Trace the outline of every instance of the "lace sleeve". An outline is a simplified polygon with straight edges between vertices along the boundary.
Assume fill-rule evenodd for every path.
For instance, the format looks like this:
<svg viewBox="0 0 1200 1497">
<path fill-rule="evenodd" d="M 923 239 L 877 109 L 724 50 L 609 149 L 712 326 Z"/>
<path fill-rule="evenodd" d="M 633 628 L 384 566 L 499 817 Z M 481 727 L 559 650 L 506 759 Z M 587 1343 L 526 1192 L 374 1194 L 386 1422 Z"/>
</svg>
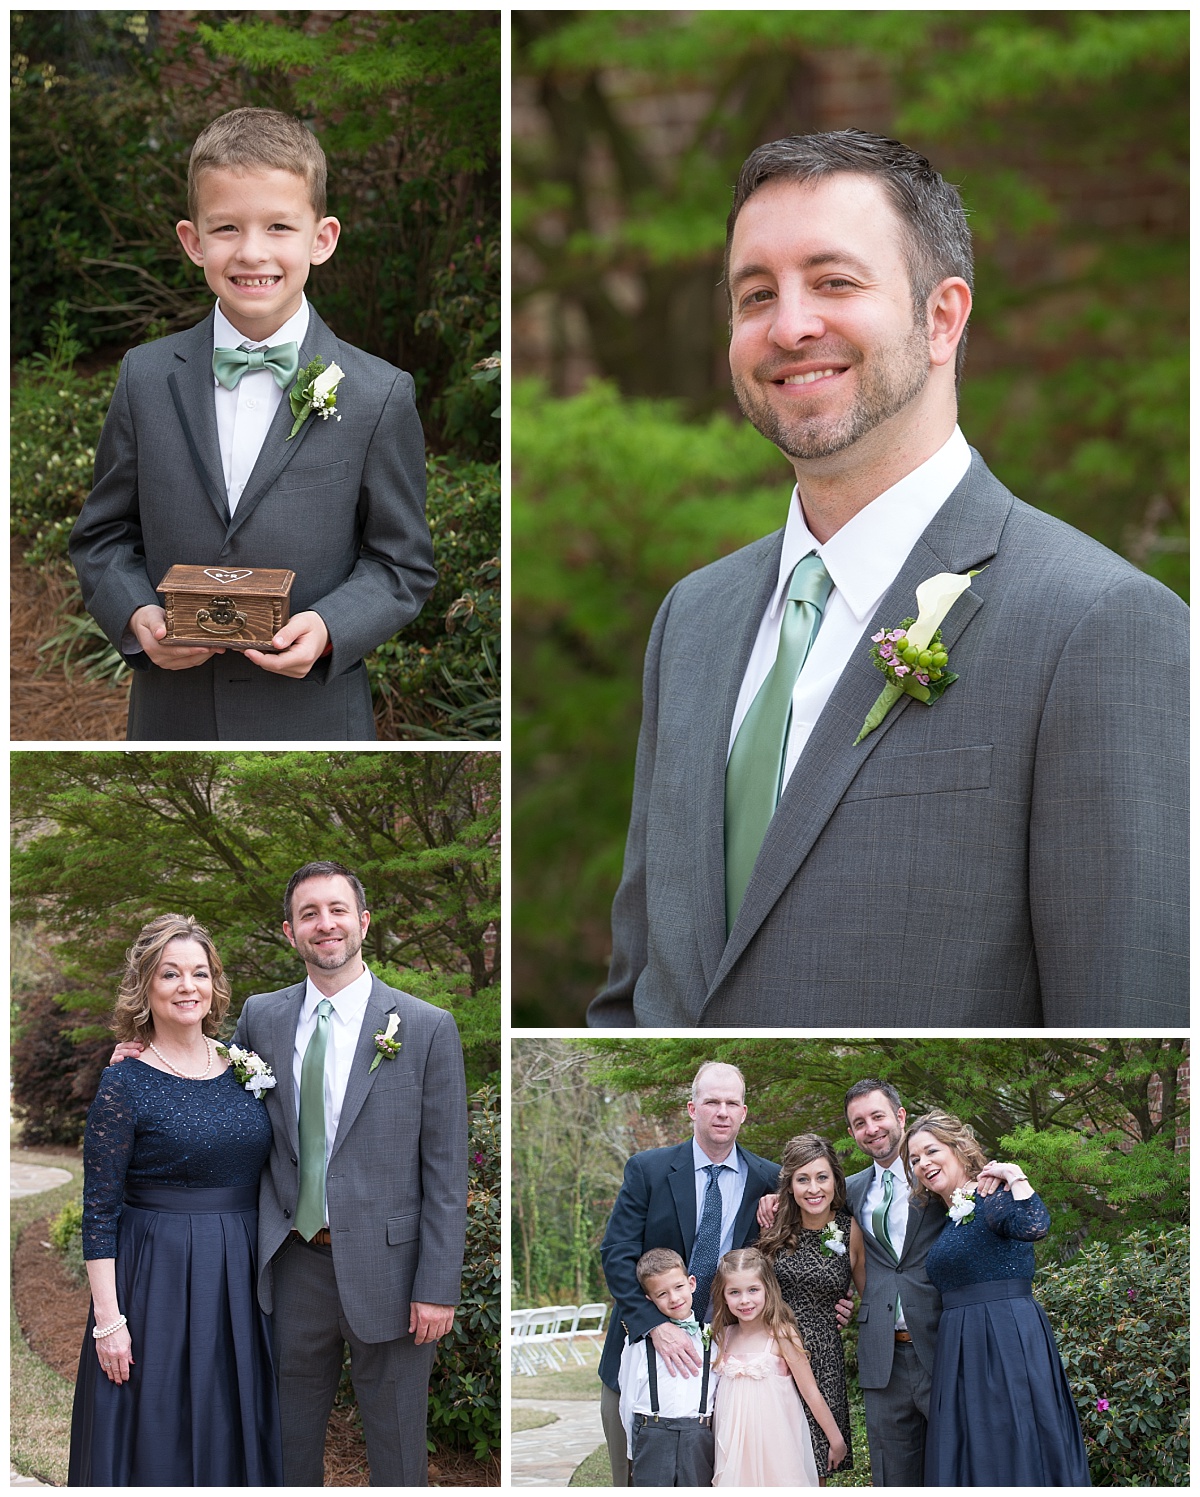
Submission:
<svg viewBox="0 0 1200 1497">
<path fill-rule="evenodd" d="M 978 1198 L 983 1209 L 983 1218 L 988 1228 L 998 1236 L 1014 1240 L 1032 1242 L 1041 1240 L 1048 1236 L 1051 1223 L 1049 1210 L 1036 1193 L 1025 1200 L 1016 1200 L 1008 1188 L 1003 1188 L 990 1196 Z"/>
<path fill-rule="evenodd" d="M 125 1177 L 134 1149 L 136 1112 L 129 1087 L 121 1081 L 121 1069 L 137 1063 L 127 1061 L 104 1070 L 96 1097 L 88 1113 L 84 1143 L 83 1252 L 85 1260 L 116 1258 L 117 1227 L 122 1207 Z"/>
</svg>

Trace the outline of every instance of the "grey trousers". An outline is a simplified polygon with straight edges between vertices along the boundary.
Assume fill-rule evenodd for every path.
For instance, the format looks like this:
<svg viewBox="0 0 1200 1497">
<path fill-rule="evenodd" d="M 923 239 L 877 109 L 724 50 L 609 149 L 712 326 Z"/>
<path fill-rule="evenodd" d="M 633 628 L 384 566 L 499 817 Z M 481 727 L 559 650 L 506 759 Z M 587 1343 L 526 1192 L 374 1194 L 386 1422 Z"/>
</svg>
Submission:
<svg viewBox="0 0 1200 1497">
<path fill-rule="evenodd" d="M 714 1433 L 710 1422 L 701 1425 L 698 1417 L 646 1420 L 640 1415 L 634 1415 L 632 1469 L 632 1485 L 640 1487 L 708 1487 L 712 1485 L 715 1458 Z"/>
<path fill-rule="evenodd" d="M 620 1393 L 602 1383 L 600 1404 L 602 1425 L 608 1448 L 613 1487 L 626 1487 L 631 1485 L 631 1467 L 627 1452 L 627 1438 L 620 1416 Z"/>
<path fill-rule="evenodd" d="M 922 1486 L 924 1482 L 924 1456 L 932 1376 L 921 1364 L 912 1343 L 896 1342 L 890 1379 L 884 1389 L 863 1389 L 873 1486 Z"/>
<path fill-rule="evenodd" d="M 272 1260 L 274 1293 L 273 1332 L 283 1443 L 284 1486 L 323 1486 L 325 1432 L 340 1378 L 345 1344 L 350 1346 L 351 1376 L 361 1412 L 372 1486 L 427 1486 L 426 1432 L 428 1385 L 437 1343 L 416 1347 L 410 1335 L 390 1342 L 364 1343 L 353 1335 L 340 1309 L 330 1247 L 303 1243 L 293 1237 Z"/>
</svg>

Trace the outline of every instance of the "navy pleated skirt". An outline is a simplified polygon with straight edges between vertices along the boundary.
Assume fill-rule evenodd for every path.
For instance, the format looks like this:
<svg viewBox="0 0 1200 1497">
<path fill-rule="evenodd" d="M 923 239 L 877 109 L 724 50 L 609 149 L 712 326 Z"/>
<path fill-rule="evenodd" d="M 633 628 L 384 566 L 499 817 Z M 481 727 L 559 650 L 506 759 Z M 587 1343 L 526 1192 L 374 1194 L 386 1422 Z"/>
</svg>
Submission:
<svg viewBox="0 0 1200 1497">
<path fill-rule="evenodd" d="M 1049 1322 L 1033 1295 L 1029 1279 L 980 1283 L 943 1292 L 932 1385 L 926 1449 L 925 1482 L 926 1486 L 1088 1486 L 1090 1478 L 1079 1420 Z"/>
<path fill-rule="evenodd" d="M 118 1304 L 127 1318 L 134 1362 L 128 1383 L 113 1385 L 98 1366 L 90 1311 L 75 1390 L 68 1485 L 84 1486 L 274 1486 L 282 1484 L 281 1438 L 268 1323 L 256 1301 L 257 1187 L 191 1189 L 175 1186 L 128 1186 L 119 1226 L 116 1266 Z"/>
</svg>

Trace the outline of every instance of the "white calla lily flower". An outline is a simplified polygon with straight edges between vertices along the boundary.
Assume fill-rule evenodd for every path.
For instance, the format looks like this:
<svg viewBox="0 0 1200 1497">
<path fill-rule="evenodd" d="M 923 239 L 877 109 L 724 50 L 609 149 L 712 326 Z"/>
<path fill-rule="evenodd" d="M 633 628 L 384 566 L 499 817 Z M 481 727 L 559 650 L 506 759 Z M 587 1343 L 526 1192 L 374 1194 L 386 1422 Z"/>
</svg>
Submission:
<svg viewBox="0 0 1200 1497">
<path fill-rule="evenodd" d="M 340 381 L 345 377 L 344 372 L 335 362 L 317 376 L 313 384 L 312 391 L 314 400 L 325 398 L 333 392 Z"/>
<path fill-rule="evenodd" d="M 916 589 L 918 615 L 915 622 L 907 631 L 907 641 L 920 650 L 926 649 L 941 624 L 960 595 L 969 588 L 974 572 L 963 574 L 940 573 L 923 581 Z"/>
</svg>

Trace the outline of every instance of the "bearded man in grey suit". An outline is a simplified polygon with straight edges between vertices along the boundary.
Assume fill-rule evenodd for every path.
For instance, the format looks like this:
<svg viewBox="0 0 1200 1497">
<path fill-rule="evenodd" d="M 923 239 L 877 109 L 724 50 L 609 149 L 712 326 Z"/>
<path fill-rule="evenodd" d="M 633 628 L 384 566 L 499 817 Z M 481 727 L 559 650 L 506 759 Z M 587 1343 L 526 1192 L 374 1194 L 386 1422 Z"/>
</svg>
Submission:
<svg viewBox="0 0 1200 1497">
<path fill-rule="evenodd" d="M 326 160 L 312 132 L 279 111 L 245 107 L 222 116 L 200 133 L 188 162 L 189 217 L 175 226 L 180 240 L 218 300 L 211 315 L 193 329 L 133 349 L 124 360 L 96 453 L 94 483 L 69 541 L 86 607 L 133 670 L 127 738 L 160 740 L 373 740 L 376 735 L 364 656 L 417 616 L 436 579 L 425 511 L 424 445 L 409 375 L 337 338 L 303 296 L 309 270 L 334 254 L 341 224 L 325 214 Z M 293 570 L 290 620 L 275 633 L 272 651 L 167 645 L 165 614 L 156 588 L 177 562 L 231 574 L 262 568 Z M 291 401 L 317 359 L 336 385 L 332 404 L 297 421 Z"/>
<path fill-rule="evenodd" d="M 608 983 L 588 1012 L 598 1026 L 1187 1025 L 1187 610 L 1175 595 L 1090 539 L 1015 499 L 988 471 L 956 426 L 956 388 L 972 294 L 972 243 L 960 197 L 921 156 L 892 140 L 846 131 L 782 140 L 755 150 L 741 171 L 728 224 L 726 278 L 731 304 L 730 367 L 742 412 L 790 459 L 797 479 L 784 529 L 682 580 L 662 604 L 648 648 L 634 797 L 624 870 L 613 908 L 613 954 Z M 868 736 L 861 734 L 884 681 L 868 652 L 917 613 L 917 587 L 935 578 L 934 590 L 963 588 L 940 626 L 952 684 L 928 704 L 905 692 Z"/>
<path fill-rule="evenodd" d="M 847 1178 L 847 1201 L 863 1232 L 866 1261 L 866 1284 L 858 1315 L 858 1378 L 863 1391 L 874 1486 L 922 1486 L 925 1440 L 937 1329 L 941 1311 L 940 1294 L 925 1276 L 925 1256 L 944 1224 L 945 1206 L 934 1198 L 924 1210 L 909 1205 L 909 1186 L 900 1150 L 906 1116 L 897 1091 L 889 1084 L 869 1077 L 848 1088 L 845 1104 L 848 1130 L 874 1164 Z"/>
<path fill-rule="evenodd" d="M 467 1114 L 461 1045 L 451 1015 L 381 983 L 365 966 L 360 952 L 370 921 L 361 884 L 349 868 L 322 861 L 298 869 L 287 886 L 284 932 L 305 963 L 308 980 L 292 988 L 248 998 L 233 1041 L 269 1063 L 278 1084 L 265 1094 L 275 1135 L 259 1193 L 259 1301 L 273 1322 L 287 1486 L 321 1486 L 325 1433 L 348 1344 L 373 1485 L 427 1485 L 426 1418 L 428 1385 L 437 1340 L 453 1327 L 465 1241 L 467 1197 Z"/>
</svg>

